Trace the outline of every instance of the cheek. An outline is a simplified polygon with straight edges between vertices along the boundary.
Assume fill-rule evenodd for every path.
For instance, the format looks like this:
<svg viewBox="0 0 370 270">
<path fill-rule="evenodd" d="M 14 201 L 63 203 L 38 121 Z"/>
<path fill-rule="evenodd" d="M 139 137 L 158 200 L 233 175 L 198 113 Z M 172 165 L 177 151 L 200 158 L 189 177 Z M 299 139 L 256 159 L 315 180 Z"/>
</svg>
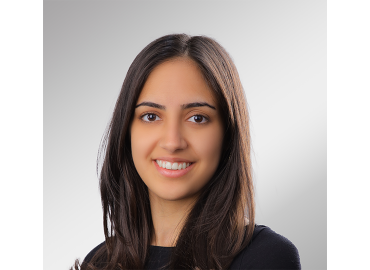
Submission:
<svg viewBox="0 0 370 270">
<path fill-rule="evenodd" d="M 155 145 L 155 140 L 154 136 L 148 136 L 148 132 L 144 128 L 137 125 L 133 124 L 131 128 L 131 142 L 132 154 L 133 160 L 135 165 L 139 172 L 140 167 L 147 166 L 147 161 L 151 161 L 150 159 L 150 155 Z"/>
<path fill-rule="evenodd" d="M 211 169 L 216 170 L 218 164 L 220 160 L 222 145 L 222 131 L 221 127 L 217 127 L 205 133 L 194 139 L 194 148 L 198 155 L 203 161 Z"/>
</svg>

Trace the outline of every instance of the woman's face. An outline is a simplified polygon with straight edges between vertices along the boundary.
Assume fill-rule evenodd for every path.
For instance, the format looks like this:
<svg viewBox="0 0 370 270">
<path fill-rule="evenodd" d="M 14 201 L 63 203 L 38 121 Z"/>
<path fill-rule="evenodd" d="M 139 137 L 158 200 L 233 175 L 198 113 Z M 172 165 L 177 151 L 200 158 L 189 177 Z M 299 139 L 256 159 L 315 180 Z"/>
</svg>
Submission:
<svg viewBox="0 0 370 270">
<path fill-rule="evenodd" d="M 154 69 L 148 78 L 137 101 L 134 117 L 131 126 L 131 143 L 133 160 L 137 171 L 149 190 L 150 198 L 156 197 L 165 200 L 171 201 L 195 198 L 201 189 L 210 179 L 216 170 L 220 160 L 223 137 L 223 127 L 219 108 L 212 91 L 207 84 L 195 62 L 187 58 L 177 58 L 161 64 Z"/>
</svg>

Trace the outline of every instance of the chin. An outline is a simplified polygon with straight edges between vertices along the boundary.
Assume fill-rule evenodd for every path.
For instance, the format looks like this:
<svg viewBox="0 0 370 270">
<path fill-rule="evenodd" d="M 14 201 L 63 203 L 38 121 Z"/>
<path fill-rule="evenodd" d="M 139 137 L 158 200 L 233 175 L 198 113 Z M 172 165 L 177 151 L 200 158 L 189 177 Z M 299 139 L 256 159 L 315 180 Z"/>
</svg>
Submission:
<svg viewBox="0 0 370 270">
<path fill-rule="evenodd" d="M 170 190 L 153 190 L 151 191 L 152 195 L 163 200 L 170 201 L 175 201 L 184 200 L 188 199 L 195 198 L 195 194 L 189 191 L 190 190 L 175 189 L 171 188 Z"/>
</svg>

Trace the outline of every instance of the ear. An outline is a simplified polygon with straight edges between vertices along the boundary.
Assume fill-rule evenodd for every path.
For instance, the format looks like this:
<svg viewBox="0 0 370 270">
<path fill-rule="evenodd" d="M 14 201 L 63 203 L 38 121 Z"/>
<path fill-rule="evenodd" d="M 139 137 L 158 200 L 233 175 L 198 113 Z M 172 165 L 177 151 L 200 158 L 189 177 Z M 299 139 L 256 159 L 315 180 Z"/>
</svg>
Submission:
<svg viewBox="0 0 370 270">
<path fill-rule="evenodd" d="M 247 216 L 244 216 L 244 223 L 246 227 L 249 223 L 249 218 L 248 220 Z"/>
</svg>

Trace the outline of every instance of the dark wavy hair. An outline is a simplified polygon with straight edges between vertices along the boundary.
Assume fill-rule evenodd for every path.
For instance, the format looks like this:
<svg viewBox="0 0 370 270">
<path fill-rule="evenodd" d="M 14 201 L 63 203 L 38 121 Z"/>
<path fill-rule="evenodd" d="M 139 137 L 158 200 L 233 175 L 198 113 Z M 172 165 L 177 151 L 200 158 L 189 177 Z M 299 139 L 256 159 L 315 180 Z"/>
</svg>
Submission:
<svg viewBox="0 0 370 270">
<path fill-rule="evenodd" d="M 251 172 L 249 119 L 246 100 L 236 67 L 225 49 L 214 40 L 204 36 L 191 36 L 183 34 L 174 34 L 160 37 L 145 47 L 135 58 L 128 71 L 116 104 L 112 118 L 102 143 L 100 153 L 104 153 L 104 159 L 100 172 L 100 186 L 106 244 L 97 251 L 89 263 L 83 262 L 80 269 L 144 269 L 154 229 L 152 221 L 148 189 L 137 172 L 132 157 L 129 127 L 133 117 L 136 102 L 149 75 L 157 65 L 174 58 L 185 57 L 195 61 L 218 101 L 223 119 L 225 131 L 220 162 L 216 171 L 208 183 L 203 187 L 196 203 L 186 218 L 185 224 L 174 247 L 168 267 L 172 269 L 225 269 L 229 267 L 234 257 L 250 242 L 255 225 L 254 192 Z M 79 268 L 78 259 L 73 267 Z"/>
</svg>

